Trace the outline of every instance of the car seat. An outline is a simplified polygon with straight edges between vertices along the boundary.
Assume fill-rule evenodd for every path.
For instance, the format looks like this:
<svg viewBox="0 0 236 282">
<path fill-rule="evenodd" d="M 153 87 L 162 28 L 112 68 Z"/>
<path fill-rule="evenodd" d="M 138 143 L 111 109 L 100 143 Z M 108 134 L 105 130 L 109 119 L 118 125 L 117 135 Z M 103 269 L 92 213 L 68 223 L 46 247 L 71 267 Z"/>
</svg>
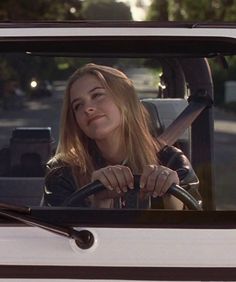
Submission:
<svg viewBox="0 0 236 282">
<path fill-rule="evenodd" d="M 9 176 L 22 177 L 39 177 L 44 176 L 46 163 L 52 155 L 52 143 L 51 128 L 47 127 L 44 128 L 34 127 L 27 128 L 25 127 L 14 128 L 10 142 L 10 171 Z"/>
<path fill-rule="evenodd" d="M 141 101 L 149 113 L 151 121 L 150 130 L 153 136 L 157 137 L 161 135 L 161 134 L 176 118 L 183 110 L 187 107 L 188 103 L 185 99 L 181 98 L 146 98 L 141 100 Z M 191 161 L 191 127 L 185 131 L 183 135 L 179 137 L 178 141 L 173 145 L 181 149 Z"/>
</svg>

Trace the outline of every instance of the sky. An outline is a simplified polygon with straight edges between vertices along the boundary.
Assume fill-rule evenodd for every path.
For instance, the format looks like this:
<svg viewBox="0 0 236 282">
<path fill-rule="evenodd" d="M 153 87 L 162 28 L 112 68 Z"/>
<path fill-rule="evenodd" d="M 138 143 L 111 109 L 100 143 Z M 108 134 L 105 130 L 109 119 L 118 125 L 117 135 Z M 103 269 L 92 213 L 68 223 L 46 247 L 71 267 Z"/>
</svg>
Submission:
<svg viewBox="0 0 236 282">
<path fill-rule="evenodd" d="M 136 21 L 140 21 L 145 20 L 145 16 L 147 11 L 148 6 L 151 4 L 151 0 L 119 0 L 119 2 L 123 2 L 128 4 L 129 5 L 130 5 L 133 18 Z"/>
</svg>

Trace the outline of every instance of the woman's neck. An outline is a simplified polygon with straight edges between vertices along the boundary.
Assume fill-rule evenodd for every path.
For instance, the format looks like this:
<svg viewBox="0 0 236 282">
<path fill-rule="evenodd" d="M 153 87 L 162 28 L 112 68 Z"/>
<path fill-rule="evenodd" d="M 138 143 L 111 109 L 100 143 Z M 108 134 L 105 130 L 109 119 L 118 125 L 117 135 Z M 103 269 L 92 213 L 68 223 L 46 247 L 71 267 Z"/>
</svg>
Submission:
<svg viewBox="0 0 236 282">
<path fill-rule="evenodd" d="M 101 153 L 103 158 L 107 161 L 107 163 L 112 165 L 117 164 L 121 164 L 124 160 L 126 156 L 125 157 L 125 152 L 121 145 L 120 146 L 120 142 L 112 142 L 109 140 L 98 140 L 100 141 L 96 141 L 96 143 Z"/>
</svg>

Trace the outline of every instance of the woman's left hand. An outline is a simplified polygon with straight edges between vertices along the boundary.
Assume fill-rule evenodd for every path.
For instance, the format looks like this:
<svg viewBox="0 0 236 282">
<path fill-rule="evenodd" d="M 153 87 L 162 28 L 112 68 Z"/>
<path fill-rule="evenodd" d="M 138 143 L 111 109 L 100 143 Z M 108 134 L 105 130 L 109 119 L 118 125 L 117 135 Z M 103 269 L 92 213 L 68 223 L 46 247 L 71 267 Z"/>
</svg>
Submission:
<svg viewBox="0 0 236 282">
<path fill-rule="evenodd" d="M 176 172 L 167 167 L 159 165 L 146 165 L 143 170 L 140 180 L 141 195 L 146 194 L 150 195 L 155 198 L 156 197 L 162 197 L 168 190 L 172 184 L 179 184 L 179 178 Z"/>
</svg>

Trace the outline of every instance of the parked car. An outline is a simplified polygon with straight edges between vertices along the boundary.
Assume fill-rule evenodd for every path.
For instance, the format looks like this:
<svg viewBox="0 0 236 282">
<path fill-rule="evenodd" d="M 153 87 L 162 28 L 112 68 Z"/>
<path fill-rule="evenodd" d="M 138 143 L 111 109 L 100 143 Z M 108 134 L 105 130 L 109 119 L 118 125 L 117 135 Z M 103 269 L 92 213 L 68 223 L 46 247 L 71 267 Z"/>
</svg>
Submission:
<svg viewBox="0 0 236 282">
<path fill-rule="evenodd" d="M 166 134 L 172 132 L 169 126 L 176 120 L 181 133 L 178 137 L 177 143 L 189 157 L 200 180 L 200 190 L 202 198 L 202 210 L 196 208 L 199 203 L 190 204 L 188 194 L 179 196 L 190 209 L 184 211 L 128 209 L 89 209 L 72 207 L 40 207 L 43 188 L 42 169 L 39 175 L 10 175 L 12 165 L 18 165 L 23 153 L 37 153 L 43 166 L 52 155 L 58 139 L 58 113 L 63 92 L 58 92 L 53 103 L 29 103 L 27 110 L 14 116 L 7 113 L 0 113 L 1 145 L 5 159 L 0 159 L 3 173 L 0 178 L 0 248 L 0 281 L 11 281 L 16 278 L 20 281 L 36 281 L 40 279 L 44 281 L 66 281 L 70 280 L 87 281 L 227 281 L 236 279 L 235 210 L 228 211 L 218 210 L 215 204 L 214 164 L 213 153 L 213 110 L 214 90 L 209 61 L 214 57 L 232 56 L 236 54 L 236 24 L 167 23 L 141 22 L 32 23 L 8 23 L 0 24 L 0 52 L 14 52 L 32 56 L 37 55 L 72 58 L 79 64 L 85 61 L 102 61 L 114 65 L 121 64 L 124 71 L 130 61 L 134 67 L 148 67 L 156 73 L 156 91 L 151 91 L 150 99 L 147 92 L 142 99 L 154 105 L 160 120 L 159 134 Z M 184 124 L 189 113 L 194 113 L 194 122 L 185 130 Z M 52 133 L 56 143 L 50 142 Z M 178 116 L 187 107 L 185 114 Z M 96 186 L 92 192 L 96 192 Z"/>
</svg>

